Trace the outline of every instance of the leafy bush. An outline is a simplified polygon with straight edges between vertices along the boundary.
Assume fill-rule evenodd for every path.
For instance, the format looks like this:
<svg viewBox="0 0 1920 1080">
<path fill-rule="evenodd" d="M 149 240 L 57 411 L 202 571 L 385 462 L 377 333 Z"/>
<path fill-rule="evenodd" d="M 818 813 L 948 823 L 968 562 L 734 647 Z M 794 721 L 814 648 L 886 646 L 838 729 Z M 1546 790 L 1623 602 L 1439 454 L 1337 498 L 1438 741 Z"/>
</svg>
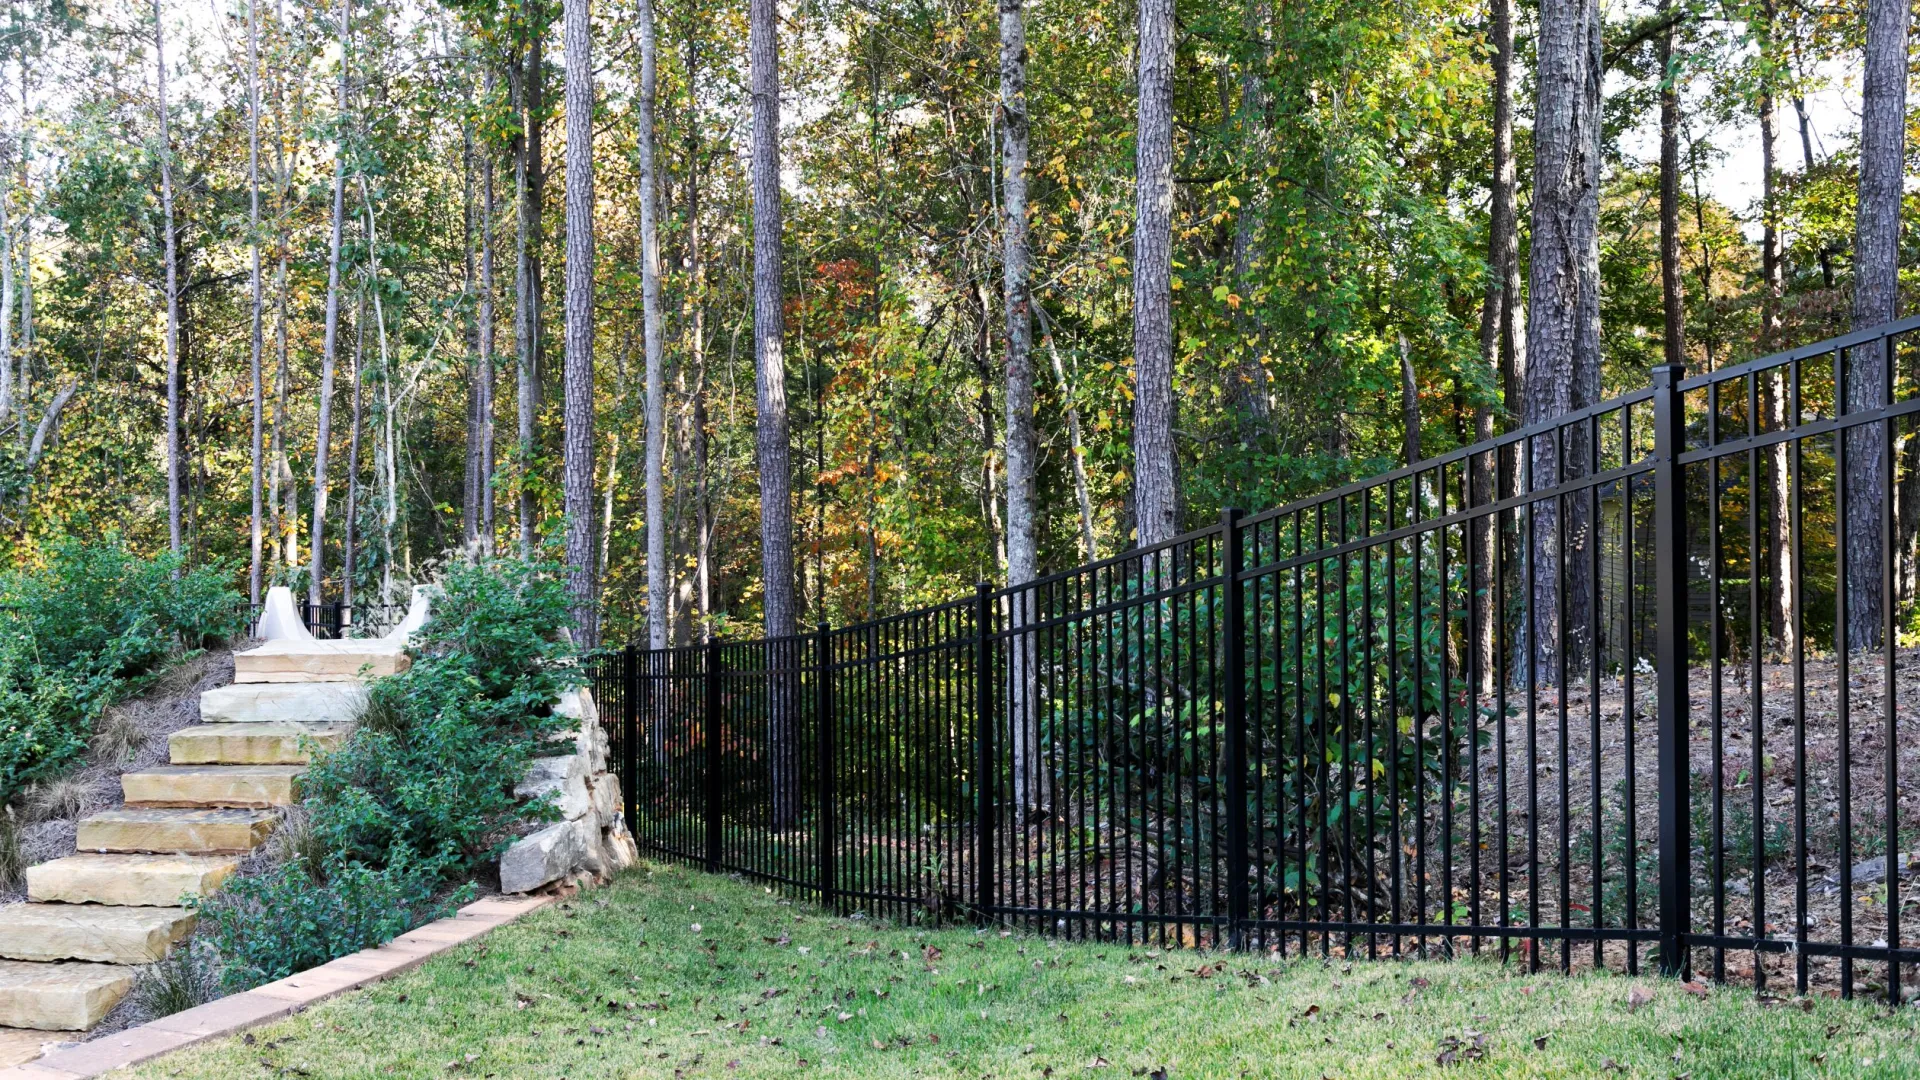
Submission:
<svg viewBox="0 0 1920 1080">
<path fill-rule="evenodd" d="M 552 713 L 551 704 L 563 691 L 582 682 L 575 651 L 566 638 L 569 596 L 557 567 L 509 558 L 457 562 L 447 569 L 430 621 L 415 638 L 409 670 L 373 683 L 371 710 L 381 722 L 363 727 L 345 747 L 315 763 L 305 779 L 314 833 L 334 858 L 377 864 L 402 847 L 451 876 L 498 856 L 511 826 L 527 812 L 513 791 L 531 761 L 573 723 Z"/>
<path fill-rule="evenodd" d="M 297 863 L 285 863 L 262 875 L 232 879 L 220 893 L 195 905 L 200 913 L 200 933 L 216 947 L 222 961 L 221 985 L 229 991 L 244 990 L 382 943 L 466 900 L 466 890 L 435 902 L 438 875 L 401 848 L 385 866 L 376 868 L 357 862 L 334 862 L 325 881 L 316 881 Z"/>
<path fill-rule="evenodd" d="M 373 682 L 368 716 L 343 748 L 317 757 L 304 778 L 302 813 L 281 853 L 289 860 L 265 875 L 236 881 L 202 905 L 202 921 L 228 965 L 223 976 L 229 988 L 246 988 L 385 941 L 471 892 L 470 884 L 454 889 L 453 899 L 434 904 L 434 895 L 504 849 L 516 822 L 553 815 L 550 803 L 529 807 L 512 793 L 532 760 L 573 724 L 553 714 L 551 704 L 563 691 L 582 682 L 576 653 L 566 636 L 569 597 L 557 565 L 487 558 L 449 565 L 428 624 L 414 637 L 409 670 Z"/>
<path fill-rule="evenodd" d="M 99 540 L 61 539 L 51 545 L 43 565 L 0 573 L 0 798 L 9 797 L 25 783 L 57 771 L 84 751 L 94 723 L 109 705 L 135 691 L 170 657 L 235 635 L 246 625 L 246 608 L 229 585 L 226 567 L 207 566 L 189 570 L 171 553 L 145 559 L 127 549 L 117 536 Z"/>
</svg>

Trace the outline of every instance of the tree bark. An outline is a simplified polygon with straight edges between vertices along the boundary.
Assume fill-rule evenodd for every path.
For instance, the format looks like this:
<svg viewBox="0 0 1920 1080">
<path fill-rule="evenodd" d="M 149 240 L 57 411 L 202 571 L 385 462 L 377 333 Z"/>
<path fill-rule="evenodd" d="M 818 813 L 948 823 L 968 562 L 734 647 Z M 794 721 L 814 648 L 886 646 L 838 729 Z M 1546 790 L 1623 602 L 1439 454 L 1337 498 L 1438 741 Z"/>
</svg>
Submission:
<svg viewBox="0 0 1920 1080">
<path fill-rule="evenodd" d="M 1000 64 L 999 124 L 1002 137 L 1002 249 L 1005 331 L 1005 410 L 1007 586 L 1019 586 L 1033 579 L 1037 571 L 1034 494 L 1034 473 L 1036 465 L 1035 398 L 1032 358 L 1032 330 L 1027 175 L 1030 128 L 1027 93 L 1027 50 L 1023 0 L 999 0 Z M 1008 682 L 1010 693 L 1010 752 L 1016 807 L 1024 813 L 1039 805 L 1036 764 L 1033 760 L 1034 643 L 1030 635 L 1014 639 Z M 1014 592 L 1009 624 L 1016 633 L 1034 619 L 1032 592 Z"/>
<path fill-rule="evenodd" d="M 494 157 L 490 147 L 483 144 L 481 151 L 481 250 L 477 373 L 475 378 L 477 389 L 476 418 L 480 426 L 479 453 L 481 520 L 479 547 L 482 553 L 490 554 L 493 549 L 495 530 L 495 498 L 494 475 L 495 462 L 494 399 L 495 384 L 494 353 L 495 320 L 494 243 L 493 227 L 496 211 Z M 494 72 L 489 68 L 485 77 L 485 99 L 491 101 L 495 86 Z"/>
<path fill-rule="evenodd" d="M 598 644 L 598 575 L 593 541 L 594 431 L 594 232 L 593 117 L 594 91 L 589 0 L 565 0 L 563 7 L 565 67 L 566 181 L 564 427 L 563 496 L 566 519 L 566 553 L 577 641 L 585 648 Z"/>
<path fill-rule="evenodd" d="M 363 386 L 366 298 L 363 290 L 355 315 L 355 343 L 351 364 L 350 377 L 352 385 L 350 411 L 350 426 L 347 468 L 347 491 L 343 527 L 342 575 L 343 583 L 341 600 L 350 609 L 354 604 L 358 537 L 359 473 L 363 419 Z"/>
<path fill-rule="evenodd" d="M 648 636 L 651 649 L 666 649 L 669 636 L 668 617 L 670 574 L 667 552 L 663 480 L 665 443 L 664 363 L 655 165 L 655 104 L 657 80 L 657 37 L 652 0 L 639 0 L 635 16 L 640 34 L 641 68 L 637 144 L 645 366 L 645 459 L 648 619 Z"/>
<path fill-rule="evenodd" d="M 539 367 L 542 293 L 541 284 L 542 209 L 544 181 L 541 144 L 544 121 L 543 30 L 537 18 L 528 20 L 529 48 L 520 66 L 516 90 L 522 125 L 516 144 L 516 173 L 517 207 L 516 262 L 517 444 L 519 549 L 522 559 L 532 558 L 537 542 L 537 509 L 533 481 L 536 451 L 536 423 L 540 394 Z"/>
<path fill-rule="evenodd" d="M 310 557 L 308 590 L 310 604 L 321 604 L 324 575 L 324 534 L 329 482 L 328 459 L 330 446 L 333 385 L 335 375 L 343 234 L 350 68 L 349 53 L 351 23 L 350 0 L 342 0 L 340 8 L 339 39 L 341 48 L 340 71 L 337 93 L 337 134 L 333 189 L 332 219 L 317 426 L 309 542 Z"/>
<path fill-rule="evenodd" d="M 1140 0 L 1138 6 L 1138 103 L 1136 145 L 1136 208 L 1133 277 L 1134 396 L 1133 411 L 1134 502 L 1137 541 L 1141 547 L 1156 545 L 1181 531 L 1175 455 L 1171 302 L 1171 223 L 1173 196 L 1173 113 L 1172 84 L 1175 56 L 1174 0 Z"/>
<path fill-rule="evenodd" d="M 160 145 L 159 149 L 163 218 L 166 304 L 166 323 L 164 343 L 166 390 L 166 435 L 169 538 L 171 552 L 177 557 L 183 556 L 182 505 L 182 454 L 180 420 L 179 307 L 177 249 L 172 184 L 170 129 L 166 97 L 166 75 L 163 19 L 159 0 L 153 0 L 157 101 Z M 27 400 L 24 391 L 19 402 L 24 418 Z"/>
<path fill-rule="evenodd" d="M 1763 565 L 1769 633 L 1778 655 L 1790 654 L 1796 644 L 1792 614 L 1795 606 L 1789 545 L 1788 445 L 1782 443 L 1767 451 L 1767 522 Z M 1783 274 L 1777 203 L 1777 112 L 1771 72 L 1764 76 L 1758 104 L 1762 159 L 1762 277 L 1761 352 L 1771 352 L 1780 347 Z M 1663 90 L 1663 185 L 1662 190 L 1663 282 L 1671 277 L 1672 305 L 1678 309 L 1680 282 L 1677 237 L 1671 241 L 1673 267 L 1668 269 L 1668 170 L 1672 172 L 1672 228 L 1678 232 L 1678 171 L 1677 104 L 1669 120 L 1667 100 L 1677 96 L 1670 86 Z M 1760 385 L 1763 431 L 1779 431 L 1785 427 L 1785 382 L 1781 368 L 1773 369 Z M 1766 0 L 1761 9 L 1760 48 L 1763 61 L 1772 58 L 1776 12 L 1773 0 Z M 1671 309 L 1668 317 L 1669 362 L 1684 362 L 1679 340 L 1680 315 Z M 1673 32 L 1669 29 L 1663 42 L 1663 56 L 1670 50 Z"/>
<path fill-rule="evenodd" d="M 261 602 L 263 575 L 263 458 L 264 454 L 263 319 L 262 259 L 259 239 L 260 217 L 259 155 L 260 103 L 258 80 L 258 17 L 256 0 L 249 0 L 247 45 L 249 233 L 250 279 L 250 379 L 251 401 L 250 484 L 251 501 L 249 579 L 249 603 L 257 606 Z"/>
<path fill-rule="evenodd" d="M 8 204 L 8 191 L 0 187 L 0 431 L 13 413 L 13 346 L 11 333 L 13 320 L 14 286 L 12 227 Z M 0 160 L 0 174 L 8 171 L 7 163 Z"/>
<path fill-rule="evenodd" d="M 699 639 L 704 644 L 711 636 L 712 609 L 710 556 L 713 533 L 713 513 L 709 489 L 709 425 L 706 402 L 707 382 L 705 339 L 705 297 L 706 267 L 701 212 L 701 145 L 698 109 L 698 53 L 695 34 L 690 28 L 687 39 L 687 76 L 690 102 L 686 133 L 688 170 L 687 185 L 687 240 L 689 284 L 685 294 L 689 310 L 689 355 L 694 375 L 692 411 L 696 533 L 696 592 L 700 618 Z"/>
<path fill-rule="evenodd" d="M 1535 167 L 1532 209 L 1531 275 L 1524 421 L 1530 425 L 1554 419 L 1599 400 L 1598 210 L 1600 177 L 1601 24 L 1596 0 L 1544 0 L 1540 7 L 1534 146 Z M 1532 504 L 1532 646 L 1537 679 L 1555 680 L 1553 665 L 1562 645 L 1570 674 L 1580 666 L 1592 599 L 1586 547 L 1591 541 L 1586 499 L 1568 499 L 1563 518 L 1557 497 Z M 1538 491 L 1587 473 L 1588 444 L 1578 424 L 1563 440 L 1546 434 L 1531 440 L 1531 486 Z M 1563 560 L 1567 595 L 1560 596 L 1559 579 Z"/>
<path fill-rule="evenodd" d="M 469 351 L 466 387 L 466 414 L 462 493 L 461 546 L 469 551 L 477 546 L 480 527 L 481 488 L 484 481 L 480 463 L 480 443 L 481 435 L 479 369 L 479 323 L 477 310 L 466 308 L 470 313 L 467 340 Z M 473 303 L 476 283 L 474 239 L 475 213 L 474 168 L 475 150 L 471 118 L 462 118 L 462 275 L 461 298 L 464 305 Z"/>
<path fill-rule="evenodd" d="M 1501 393 L 1499 415 L 1510 418 L 1518 397 L 1511 376 L 1514 336 L 1520 302 L 1515 167 L 1513 149 L 1513 101 L 1512 78 L 1514 39 L 1510 0 L 1492 0 L 1490 14 L 1493 114 L 1487 271 L 1480 330 L 1481 359 Z M 1497 613 L 1493 578 L 1497 557 L 1499 519 L 1490 516 L 1474 520 L 1473 528 L 1476 691 L 1491 694 L 1496 671 Z M 1471 462 L 1472 503 L 1480 507 L 1494 502 L 1495 472 L 1501 472 L 1499 459 L 1493 455 L 1476 455 Z M 1474 408 L 1474 441 L 1482 444 L 1495 436 L 1496 407 L 1484 397 Z"/>
<path fill-rule="evenodd" d="M 756 444 L 760 490 L 763 609 L 766 637 L 774 639 L 792 636 L 796 620 L 792 547 L 793 532 L 788 411 L 785 381 L 779 119 L 778 13 L 776 0 L 749 0 L 749 34 L 751 101 L 751 173 L 753 216 L 754 345 L 756 376 Z M 773 825 L 784 828 L 796 814 L 795 781 L 785 752 L 775 754 L 771 772 Z M 785 750 L 793 743 L 791 680 L 778 679 L 770 696 L 769 745 Z"/>
<path fill-rule="evenodd" d="M 1898 314 L 1898 247 L 1904 167 L 1909 6 L 1906 0 L 1868 0 L 1854 266 L 1853 328 L 1858 331 L 1894 320 Z M 1880 424 L 1868 424 L 1849 429 L 1846 438 L 1846 613 L 1848 646 L 1858 649 L 1878 647 L 1882 630 L 1881 563 L 1879 521 L 1888 467 Z M 1872 343 L 1852 350 L 1848 363 L 1846 409 L 1856 413 L 1886 404 L 1889 373 L 1882 348 Z"/>
</svg>

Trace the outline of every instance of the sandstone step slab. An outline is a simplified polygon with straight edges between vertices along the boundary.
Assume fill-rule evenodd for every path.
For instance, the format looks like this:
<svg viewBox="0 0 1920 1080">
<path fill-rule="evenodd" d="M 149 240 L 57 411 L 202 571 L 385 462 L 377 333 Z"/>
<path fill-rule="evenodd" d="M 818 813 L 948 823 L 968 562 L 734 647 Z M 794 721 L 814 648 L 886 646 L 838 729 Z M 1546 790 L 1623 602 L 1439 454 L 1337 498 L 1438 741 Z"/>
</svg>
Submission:
<svg viewBox="0 0 1920 1080">
<path fill-rule="evenodd" d="M 123 796 L 129 806 L 156 807 L 270 807 L 291 805 L 296 801 L 295 780 L 306 768 L 299 765 L 175 765 L 122 774 Z"/>
<path fill-rule="evenodd" d="M 357 721 L 367 708 L 368 688 L 357 682 L 281 683 L 257 682 L 224 686 L 203 692 L 200 702 L 200 715 L 202 724 L 268 722 L 351 723 Z"/>
<path fill-rule="evenodd" d="M 28 961 L 79 960 L 138 965 L 159 962 L 192 927 L 196 916 L 180 907 L 140 907 L 31 903 L 16 903 L 0 907 L 0 958 Z"/>
<path fill-rule="evenodd" d="M 399 643 L 378 639 L 351 639 L 338 641 L 274 641 L 235 655 L 235 684 L 334 682 L 394 674 L 407 668 L 411 662 Z"/>
<path fill-rule="evenodd" d="M 47 964 L 17 961 L 0 961 L 0 1026 L 46 1030 L 84 1030 L 94 1025 L 130 991 L 134 983 L 134 969 L 117 965 L 90 963 Z"/>
<path fill-rule="evenodd" d="M 304 764 L 311 760 L 311 750 L 327 751 L 338 747 L 351 732 L 351 725 L 263 722 L 206 724 L 180 729 L 169 735 L 169 759 L 175 765 L 220 764 Z"/>
<path fill-rule="evenodd" d="M 146 852 L 192 854 L 236 854 L 248 852 L 263 843 L 279 818 L 276 811 L 265 809 L 219 808 L 118 808 L 90 816 L 77 823 L 76 847 L 83 852 L 122 853 Z"/>
<path fill-rule="evenodd" d="M 62 1043 L 76 1042 L 84 1037 L 84 1033 L 11 1028 L 0 1028 L 0 1069 L 30 1062 L 42 1057 L 47 1050 Z"/>
<path fill-rule="evenodd" d="M 184 898 L 204 897 L 216 891 L 237 868 L 240 860 L 229 856 L 122 854 L 86 854 L 73 855 L 27 868 L 28 899 L 38 903 L 96 904 L 129 906 L 170 907 L 181 905 Z"/>
</svg>

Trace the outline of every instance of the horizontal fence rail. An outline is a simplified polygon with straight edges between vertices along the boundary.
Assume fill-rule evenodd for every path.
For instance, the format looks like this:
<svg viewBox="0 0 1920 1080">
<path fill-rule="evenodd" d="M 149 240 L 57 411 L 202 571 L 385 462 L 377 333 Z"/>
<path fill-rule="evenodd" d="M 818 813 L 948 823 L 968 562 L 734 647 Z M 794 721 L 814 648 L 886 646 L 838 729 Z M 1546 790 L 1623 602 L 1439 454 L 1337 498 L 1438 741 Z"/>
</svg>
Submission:
<svg viewBox="0 0 1920 1080">
<path fill-rule="evenodd" d="M 593 671 L 638 843 L 653 853 L 776 884 L 836 909 L 913 922 L 972 917 L 1080 939 L 1355 957 L 1491 953 L 1529 967 L 1641 969 L 1904 999 L 1920 959 L 1901 922 L 1920 902 L 1920 808 L 1902 780 L 1920 770 L 1920 611 L 1920 318 L 1692 377 L 1658 367 L 1648 388 L 1275 510 L 1225 514 L 1212 526 L 1090 565 L 890 618 L 779 639 L 599 653 Z"/>
</svg>

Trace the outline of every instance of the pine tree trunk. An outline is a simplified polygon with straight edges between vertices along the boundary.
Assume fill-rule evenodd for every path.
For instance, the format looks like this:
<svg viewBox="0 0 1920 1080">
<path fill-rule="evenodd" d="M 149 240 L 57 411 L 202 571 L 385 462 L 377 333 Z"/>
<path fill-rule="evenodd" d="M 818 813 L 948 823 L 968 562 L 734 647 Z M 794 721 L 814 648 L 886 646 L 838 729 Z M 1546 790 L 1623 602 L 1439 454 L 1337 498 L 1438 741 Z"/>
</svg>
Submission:
<svg viewBox="0 0 1920 1080">
<path fill-rule="evenodd" d="M 172 184 L 170 129 L 166 98 L 166 74 L 163 20 L 159 0 L 153 2 L 160 149 L 159 153 L 163 217 L 166 303 L 165 353 L 166 401 L 165 433 L 167 460 L 168 508 L 170 550 L 176 557 L 183 556 L 182 504 L 182 455 L 180 418 L 179 308 L 176 236 Z M 20 400 L 23 434 L 28 426 L 25 422 L 27 399 L 23 390 Z"/>
<path fill-rule="evenodd" d="M 1490 13 L 1493 113 L 1488 252 L 1480 334 L 1481 358 L 1502 394 L 1499 414 L 1510 417 L 1517 400 L 1505 377 L 1512 346 L 1511 328 L 1519 308 L 1516 178 L 1513 150 L 1513 106 L 1512 73 L 1514 46 L 1511 0 L 1493 0 Z M 1500 518 L 1488 515 L 1472 523 L 1475 689 L 1483 695 L 1493 693 L 1497 664 L 1498 620 L 1505 616 L 1496 610 L 1494 576 L 1498 556 Z M 1471 502 L 1476 507 L 1489 505 L 1495 500 L 1495 475 L 1502 463 L 1493 455 L 1476 455 L 1471 462 Z M 1475 406 L 1474 442 L 1486 442 L 1495 436 L 1496 407 L 1485 399 Z"/>
<path fill-rule="evenodd" d="M 343 238 L 349 80 L 350 0 L 342 0 L 340 8 L 339 39 L 341 48 L 340 73 L 337 95 L 338 130 L 333 185 L 332 219 L 317 426 L 309 542 L 310 553 L 308 591 L 310 605 L 321 605 L 324 576 L 324 537 L 328 492 L 328 458 L 330 450 L 333 386 L 336 367 Z"/>
<path fill-rule="evenodd" d="M 355 602 L 355 584 L 358 540 L 359 472 L 363 418 L 363 385 L 366 299 L 363 291 L 357 307 L 355 318 L 355 343 L 350 372 L 351 384 L 350 427 L 347 466 L 347 490 L 343 528 L 342 577 L 342 603 L 351 608 Z"/>
<path fill-rule="evenodd" d="M 12 326 L 15 289 L 14 285 L 12 227 L 8 204 L 8 191 L 0 187 L 0 430 L 4 428 L 13 411 L 13 357 Z M 10 166 L 0 158 L 0 174 L 7 174 Z"/>
<path fill-rule="evenodd" d="M 598 644 L 598 577 L 593 539 L 594 435 L 594 195 L 592 115 L 594 96 L 589 0 L 565 0 L 563 7 L 565 71 L 565 119 L 566 131 L 564 439 L 563 495 L 566 518 L 566 552 L 577 642 L 588 649 Z"/>
<path fill-rule="evenodd" d="M 495 384 L 494 355 L 495 340 L 494 221 L 496 212 L 494 158 L 491 148 L 483 146 L 481 157 L 482 178 L 481 243 L 477 388 L 476 414 L 480 427 L 479 456 L 481 513 L 480 552 L 491 554 L 495 533 L 495 460 L 494 400 Z M 485 76 L 485 98 L 490 101 L 495 87 L 494 73 L 490 67 Z"/>
<path fill-rule="evenodd" d="M 749 0 L 749 36 L 751 99 L 751 171 L 753 222 L 754 349 L 756 372 L 756 446 L 760 487 L 763 608 L 766 636 L 773 640 L 794 634 L 796 619 L 792 546 L 793 526 L 783 313 L 779 103 L 778 16 L 776 0 Z M 775 753 L 771 769 L 773 826 L 780 829 L 794 820 L 797 800 L 788 752 Z M 791 684 L 798 680 L 777 679 L 770 693 L 768 744 L 786 751 L 793 743 Z"/>
<path fill-rule="evenodd" d="M 517 102 L 523 127 L 516 143 L 517 234 L 516 257 L 517 446 L 519 543 L 521 558 L 531 558 L 537 543 L 537 509 L 533 481 L 536 451 L 536 424 L 540 394 L 539 368 L 542 294 L 540 279 L 541 219 L 544 181 L 541 145 L 544 122 L 543 38 L 536 24 L 517 81 Z"/>
<path fill-rule="evenodd" d="M 1791 654 L 1795 644 L 1793 616 L 1794 604 L 1789 529 L 1790 502 L 1787 444 L 1781 443 L 1767 451 L 1767 526 L 1764 544 L 1764 571 L 1769 631 L 1779 655 Z M 1771 79 L 1763 85 L 1758 102 L 1762 157 L 1762 214 L 1763 218 L 1761 351 L 1766 354 L 1780 347 L 1783 270 L 1777 211 L 1777 117 Z M 1677 231 L 1678 206 L 1677 94 L 1671 86 L 1662 89 L 1663 127 L 1663 281 L 1671 276 L 1673 297 L 1669 302 L 1677 309 L 1680 280 L 1677 237 L 1671 243 L 1674 267 L 1667 269 L 1668 172 L 1672 172 L 1672 228 Z M 1776 368 L 1760 386 L 1764 431 L 1780 431 L 1785 427 L 1785 385 L 1782 373 Z M 1769 0 L 1763 4 L 1760 43 L 1763 59 L 1772 54 L 1776 6 Z M 1678 342 L 1680 318 L 1678 310 L 1669 310 L 1669 362 L 1683 362 L 1684 355 Z M 1663 55 L 1670 54 L 1673 33 L 1670 29 L 1663 40 Z"/>
<path fill-rule="evenodd" d="M 712 618 L 711 556 L 714 520 L 709 481 L 710 451 L 709 420 L 707 410 L 707 372 L 705 326 L 705 302 L 706 264 L 701 212 L 699 116 L 695 111 L 687 124 L 687 159 L 689 163 L 687 194 L 689 281 L 686 297 L 691 310 L 689 354 L 694 375 L 692 411 L 696 530 L 695 553 L 695 587 L 700 616 L 699 639 L 703 644 L 710 638 Z M 697 86 L 697 49 L 694 37 L 690 32 L 687 44 L 687 75 L 690 89 Z"/>
<path fill-rule="evenodd" d="M 1023 0 L 999 0 L 1000 64 L 999 118 L 1002 137 L 1002 240 L 1005 323 L 1005 410 L 1007 585 L 1016 587 L 1033 579 L 1037 571 L 1033 474 L 1036 466 L 1035 397 L 1032 361 L 1032 330 L 1027 182 L 1030 127 L 1027 94 L 1027 50 Z M 1036 688 L 1034 641 L 1031 635 L 1015 638 L 1009 659 L 1009 748 L 1016 808 L 1023 813 L 1041 805 L 1032 750 L 1035 719 L 1031 714 Z M 1035 618 L 1032 592 L 1014 592 L 1009 613 L 1010 629 L 1017 633 Z"/>
<path fill-rule="evenodd" d="M 1535 126 L 1525 423 L 1540 424 L 1599 400 L 1598 202 L 1602 163 L 1600 154 L 1601 28 L 1597 0 L 1544 0 L 1540 7 Z M 1555 658 L 1564 659 L 1570 676 L 1580 670 L 1592 601 L 1587 545 L 1592 542 L 1586 498 L 1569 497 L 1563 511 L 1558 497 L 1532 504 L 1532 646 L 1540 681 L 1556 680 Z M 1583 426 L 1578 425 L 1561 440 L 1547 435 L 1531 440 L 1531 484 L 1536 491 L 1586 474 L 1589 449 Z M 1558 587 L 1564 559 L 1565 596 Z"/>
<path fill-rule="evenodd" d="M 263 573 L 263 452 L 264 430 L 262 258 L 260 244 L 259 126 L 260 100 L 258 82 L 258 21 L 256 0 L 248 0 L 248 140 L 250 295 L 250 386 L 251 394 L 249 603 L 256 606 L 261 602 Z"/>
<path fill-rule="evenodd" d="M 481 491 L 484 481 L 480 463 L 481 429 L 479 371 L 479 315 L 475 310 L 470 316 L 467 338 L 469 353 L 466 387 L 466 420 L 464 438 L 461 529 L 463 549 L 470 551 L 477 546 L 480 527 Z M 462 279 L 461 300 L 472 304 L 476 286 L 474 240 L 475 198 L 473 169 L 475 150 L 471 123 L 462 122 Z"/>
<path fill-rule="evenodd" d="M 1133 278 L 1133 303 L 1135 379 L 1133 413 L 1134 502 L 1137 542 L 1142 548 L 1159 543 L 1181 532 L 1175 456 L 1171 300 L 1171 223 L 1173 196 L 1173 75 L 1175 56 L 1174 0 L 1140 0 L 1138 7 L 1138 106 L 1136 144 L 1136 206 Z"/>
<path fill-rule="evenodd" d="M 1855 236 L 1853 326 L 1857 331 L 1891 321 L 1898 316 L 1898 269 L 1900 218 L 1904 169 L 1909 6 L 1905 0 L 1868 0 L 1859 173 Z M 1868 424 L 1849 429 L 1846 438 L 1846 614 L 1848 647 L 1873 649 L 1881 639 L 1881 541 L 1879 521 L 1889 468 L 1880 424 Z M 1848 362 L 1846 411 L 1865 411 L 1887 403 L 1888 361 L 1877 343 L 1853 349 Z"/>
<path fill-rule="evenodd" d="M 668 606 L 670 575 L 667 552 L 663 482 L 665 441 L 664 366 L 655 166 L 655 105 L 657 73 L 657 37 L 652 0 L 639 0 L 635 16 L 640 35 L 641 67 L 637 143 L 645 365 L 645 460 L 648 618 L 648 637 L 651 649 L 667 648 L 669 635 Z"/>
</svg>

